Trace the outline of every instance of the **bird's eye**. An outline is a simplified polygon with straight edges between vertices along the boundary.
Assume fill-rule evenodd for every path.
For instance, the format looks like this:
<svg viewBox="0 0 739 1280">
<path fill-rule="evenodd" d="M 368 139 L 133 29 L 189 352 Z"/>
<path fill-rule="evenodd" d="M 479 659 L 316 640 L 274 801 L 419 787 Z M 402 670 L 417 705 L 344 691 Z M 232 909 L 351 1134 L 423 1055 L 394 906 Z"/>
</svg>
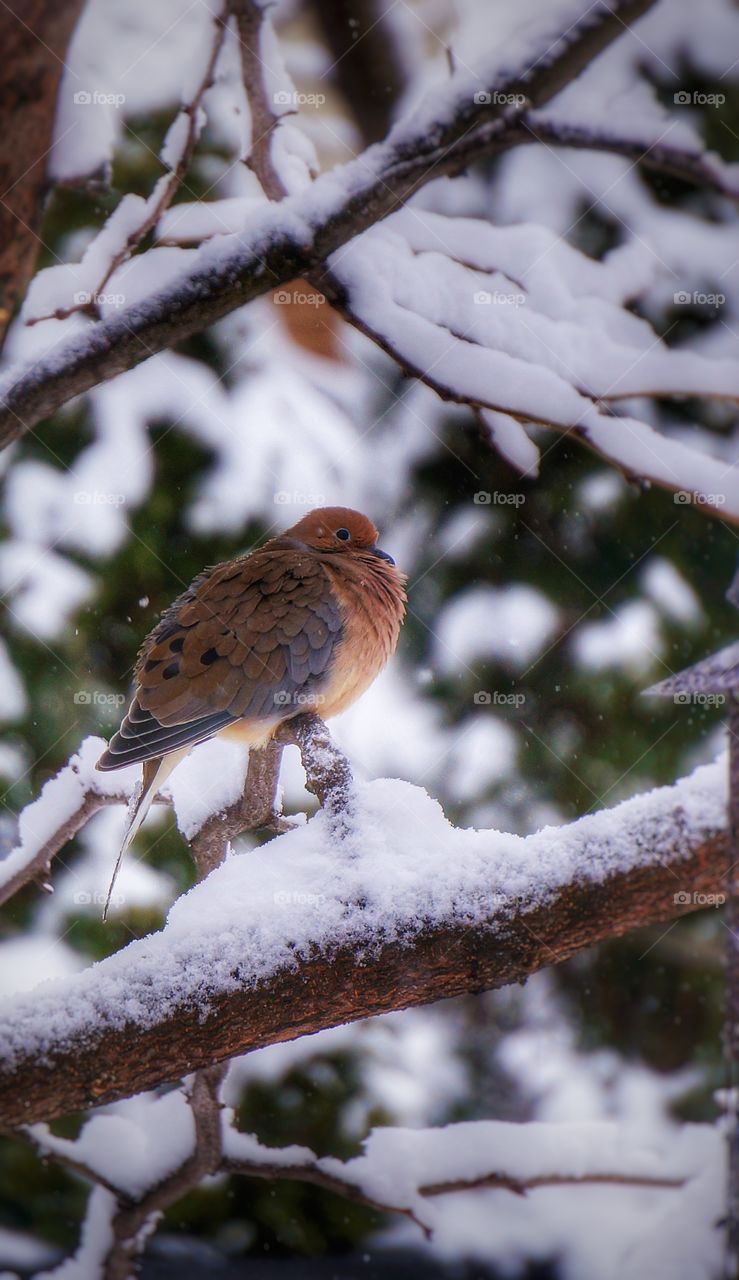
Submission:
<svg viewBox="0 0 739 1280">
<path fill-rule="evenodd" d="M 335 531 L 335 535 L 339 540 L 346 541 L 350 540 L 351 535 L 349 530 L 345 528 L 340 528 Z"/>
</svg>

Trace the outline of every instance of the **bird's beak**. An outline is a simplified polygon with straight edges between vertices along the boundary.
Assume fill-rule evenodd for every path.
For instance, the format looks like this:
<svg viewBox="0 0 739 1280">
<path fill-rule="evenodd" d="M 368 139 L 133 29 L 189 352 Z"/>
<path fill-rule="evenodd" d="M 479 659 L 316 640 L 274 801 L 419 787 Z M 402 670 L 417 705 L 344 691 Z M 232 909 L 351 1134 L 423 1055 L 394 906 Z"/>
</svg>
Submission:
<svg viewBox="0 0 739 1280">
<path fill-rule="evenodd" d="M 385 561 L 394 566 L 395 562 L 391 555 L 383 550 L 375 546 L 370 549 L 372 554 L 378 558 Z"/>
</svg>

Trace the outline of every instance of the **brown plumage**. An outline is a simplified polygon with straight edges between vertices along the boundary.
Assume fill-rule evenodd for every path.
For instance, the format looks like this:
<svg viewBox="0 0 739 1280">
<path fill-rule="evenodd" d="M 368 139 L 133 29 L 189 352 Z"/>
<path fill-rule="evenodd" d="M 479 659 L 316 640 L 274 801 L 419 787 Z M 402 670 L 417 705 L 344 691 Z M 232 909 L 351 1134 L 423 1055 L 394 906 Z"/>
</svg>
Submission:
<svg viewBox="0 0 739 1280">
<path fill-rule="evenodd" d="M 142 645 L 135 671 L 135 693 L 125 718 L 96 766 L 104 771 L 143 761 L 143 784 L 131 804 L 127 830 L 113 879 L 125 850 L 143 820 L 158 787 L 192 746 L 217 734 L 238 737 L 252 746 L 264 745 L 284 719 L 312 709 L 326 719 L 349 707 L 378 675 L 395 648 L 404 612 L 404 578 L 388 555 L 377 548 L 377 530 L 365 516 L 344 507 L 313 510 L 290 529 L 253 552 L 204 571 L 170 607 Z"/>
</svg>

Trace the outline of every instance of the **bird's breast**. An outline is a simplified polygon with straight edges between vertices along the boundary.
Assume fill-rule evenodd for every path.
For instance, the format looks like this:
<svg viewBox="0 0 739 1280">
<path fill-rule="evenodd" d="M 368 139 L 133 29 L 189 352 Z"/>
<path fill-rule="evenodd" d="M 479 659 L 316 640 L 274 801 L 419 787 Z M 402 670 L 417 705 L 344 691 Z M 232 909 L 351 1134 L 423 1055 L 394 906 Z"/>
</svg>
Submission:
<svg viewBox="0 0 739 1280">
<path fill-rule="evenodd" d="M 342 639 L 338 644 L 329 679 L 323 693 L 324 703 L 317 709 L 323 718 L 328 718 L 346 709 L 364 692 L 386 665 L 396 646 L 405 608 L 404 578 L 393 566 L 374 558 L 366 557 L 370 563 L 350 561 L 346 556 L 339 566 L 329 568 L 333 592 L 342 616 Z"/>
</svg>

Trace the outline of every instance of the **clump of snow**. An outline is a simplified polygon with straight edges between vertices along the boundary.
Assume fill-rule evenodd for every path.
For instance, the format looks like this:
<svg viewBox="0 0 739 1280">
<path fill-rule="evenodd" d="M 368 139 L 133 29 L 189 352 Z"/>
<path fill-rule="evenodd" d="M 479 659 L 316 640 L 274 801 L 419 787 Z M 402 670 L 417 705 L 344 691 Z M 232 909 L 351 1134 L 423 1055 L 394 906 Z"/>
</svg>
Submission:
<svg viewBox="0 0 739 1280">
<path fill-rule="evenodd" d="M 249 757 L 249 748 L 238 741 L 214 738 L 197 746 L 176 768 L 168 781 L 166 789 L 172 797 L 180 830 L 187 840 L 197 832 L 211 815 L 220 813 L 237 801 L 243 793 Z"/>
<path fill-rule="evenodd" d="M 724 1208 L 724 1146 L 720 1133 L 709 1125 L 672 1126 L 659 1130 L 610 1122 L 570 1123 L 475 1121 L 433 1129 L 377 1128 L 370 1132 L 361 1155 L 345 1162 L 296 1146 L 272 1150 L 250 1135 L 234 1131 L 229 1113 L 224 1116 L 224 1152 L 229 1159 L 255 1165 L 314 1168 L 358 1189 L 372 1201 L 414 1214 L 416 1225 L 392 1227 L 386 1238 L 419 1246 L 418 1223 L 430 1233 L 425 1248 L 454 1258 L 494 1258 L 497 1264 L 516 1271 L 532 1258 L 565 1258 L 568 1275 L 616 1280 L 635 1255 L 651 1259 L 651 1267 L 632 1274 L 707 1280 L 720 1257 L 721 1235 L 714 1224 Z M 495 1175 L 517 1184 L 545 1182 L 519 1197 L 507 1190 L 465 1189 L 466 1184 Z M 680 1249 L 670 1244 L 668 1266 L 657 1249 L 668 1226 L 679 1237 L 691 1236 L 682 1260 Z M 629 1186 L 629 1179 L 666 1180 L 667 1187 Z M 555 1185 L 560 1179 L 586 1182 L 576 1190 Z M 587 1179 L 606 1178 L 604 1187 L 587 1186 Z M 448 1193 L 428 1192 L 447 1185 Z M 690 1214 L 684 1230 L 680 1219 Z"/>
<path fill-rule="evenodd" d="M 540 452 L 517 419 L 498 411 L 481 410 L 481 418 L 490 436 L 491 442 L 504 458 L 522 475 L 533 478 L 539 475 Z"/>
<path fill-rule="evenodd" d="M 627 487 L 622 477 L 616 471 L 603 471 L 594 473 L 581 482 L 577 491 L 579 501 L 592 511 L 599 512 L 610 510 L 620 502 L 627 491 Z"/>
<path fill-rule="evenodd" d="M 558 609 L 540 591 L 517 582 L 507 587 L 475 587 L 460 592 L 441 610 L 436 627 L 435 662 L 444 673 L 457 675 L 462 667 L 469 670 L 478 659 L 493 659 L 515 672 L 523 670 L 537 657 L 556 633 L 560 624 Z"/>
<path fill-rule="evenodd" d="M 92 576 L 69 560 L 46 547 L 10 540 L 0 551 L 0 587 L 6 596 L 5 604 L 14 625 L 30 632 L 42 641 L 53 639 L 63 630 L 72 614 L 91 597 L 93 590 Z"/>
<path fill-rule="evenodd" d="M 674 621 L 688 626 L 698 624 L 704 616 L 698 598 L 690 585 L 672 562 L 663 557 L 656 556 L 650 559 L 645 566 L 641 578 L 643 587 L 646 592 L 665 615 Z"/>
<path fill-rule="evenodd" d="M 89 1119 L 76 1140 L 56 1137 L 44 1123 L 31 1126 L 29 1132 L 39 1147 L 49 1153 L 76 1158 L 126 1195 L 137 1198 L 183 1163 L 192 1150 L 194 1142 L 194 1125 L 192 1111 L 182 1090 L 173 1090 L 158 1098 L 145 1094 L 120 1102 L 108 1112 L 97 1113 Z"/>
<path fill-rule="evenodd" d="M 157 228 L 157 239 L 161 242 L 183 244 L 200 242 L 214 235 L 239 233 L 246 229 L 251 215 L 263 202 L 258 198 L 237 196 L 205 202 L 182 202 L 167 210 L 160 219 Z"/>
<path fill-rule="evenodd" d="M 103 1264 L 114 1243 L 113 1220 L 119 1205 L 112 1193 L 103 1187 L 93 1187 L 87 1206 L 80 1244 L 74 1255 L 66 1259 L 52 1271 L 39 1273 L 34 1280 L 96 1280 L 103 1275 Z"/>
<path fill-rule="evenodd" d="M 663 648 L 659 615 L 651 603 L 644 601 L 632 601 L 619 607 L 606 620 L 581 624 L 576 630 L 573 641 L 574 652 L 578 661 L 591 670 L 617 669 L 622 668 L 641 674 L 650 668 L 660 658 Z"/>
<path fill-rule="evenodd" d="M 456 740 L 445 762 L 450 793 L 455 799 L 464 803 L 476 798 L 490 785 L 510 776 L 515 767 L 519 739 L 514 729 L 499 717 L 484 712 L 469 717 L 459 726 L 455 735 Z"/>
<path fill-rule="evenodd" d="M 53 1261 L 56 1255 L 56 1250 L 34 1237 L 22 1232 L 0 1227 L 0 1266 L 18 1268 L 24 1271 L 47 1266 Z M 3 1271 L 1 1280 L 17 1280 L 17 1275 Z"/>
<path fill-rule="evenodd" d="M 0 720 L 9 721 L 18 719 L 25 713 L 27 706 L 27 700 L 25 691 L 22 681 L 11 660 L 6 643 L 0 639 Z"/>
<path fill-rule="evenodd" d="M 0 943 L 0 997 L 31 990 L 43 982 L 54 978 L 73 975 L 83 969 L 83 961 L 79 953 L 56 938 L 27 936 L 8 939 Z"/>
</svg>

